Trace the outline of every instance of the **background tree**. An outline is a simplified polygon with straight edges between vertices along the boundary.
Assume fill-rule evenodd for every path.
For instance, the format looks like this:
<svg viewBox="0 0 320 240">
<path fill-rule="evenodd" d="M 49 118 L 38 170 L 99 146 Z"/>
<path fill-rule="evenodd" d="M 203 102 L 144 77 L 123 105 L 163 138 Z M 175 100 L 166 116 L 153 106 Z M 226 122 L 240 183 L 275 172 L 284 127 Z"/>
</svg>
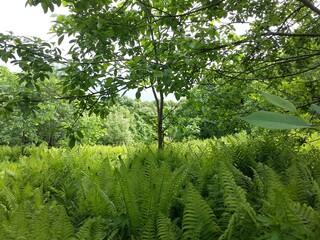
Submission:
<svg viewBox="0 0 320 240">
<path fill-rule="evenodd" d="M 200 81 L 202 74 L 208 63 L 207 58 L 194 58 L 195 49 L 199 46 L 212 46 L 212 42 L 219 43 L 222 35 L 226 30 L 215 25 L 213 19 L 219 19 L 226 16 L 227 12 L 223 8 L 222 1 L 213 2 L 191 1 L 180 3 L 173 1 L 160 2 L 156 1 L 96 1 L 92 2 L 84 1 L 63 1 L 64 5 L 68 7 L 70 11 L 69 16 L 59 16 L 53 29 L 59 38 L 60 43 L 66 35 L 73 37 L 72 46 L 69 53 L 72 58 L 66 65 L 65 71 L 67 80 L 65 86 L 73 95 L 82 95 L 93 89 L 99 94 L 98 99 L 113 99 L 120 89 L 137 89 L 137 98 L 139 98 L 142 90 L 150 88 L 154 95 L 157 111 L 157 129 L 158 147 L 163 149 L 164 137 L 164 97 L 170 93 L 174 93 L 177 99 L 186 95 L 196 82 Z M 100 109 L 97 101 L 90 99 L 82 99 L 80 106 L 95 105 L 95 109 Z M 47 1 L 27 1 L 32 5 L 40 3 L 44 6 L 45 11 L 52 8 L 52 4 Z"/>
<path fill-rule="evenodd" d="M 103 124 L 106 129 L 105 144 L 113 144 L 117 145 L 128 144 L 132 143 L 133 139 L 133 122 L 132 124 L 133 119 L 128 109 L 125 108 L 120 106 L 114 106 L 111 110 L 111 111 L 105 120 L 104 124 Z"/>
<path fill-rule="evenodd" d="M 50 147 L 59 145 L 59 141 L 66 138 L 66 126 L 72 122 L 73 118 L 72 114 L 76 109 L 71 105 L 64 101 L 57 99 L 59 95 L 59 89 L 57 85 L 57 80 L 53 77 L 42 82 L 38 87 L 38 91 L 33 91 L 24 84 L 20 84 L 18 76 L 10 72 L 5 67 L 0 68 L 0 80 L 2 84 L 0 88 L 1 100 L 1 107 L 2 113 L 0 117 L 2 125 L 1 132 L 1 144 L 17 145 L 38 144 L 45 141 Z"/>
<path fill-rule="evenodd" d="M 307 72 L 317 72 L 320 65 L 318 61 L 319 50 L 319 11 L 315 3 L 302 0 L 278 1 L 274 0 L 264 1 L 203 1 L 199 0 L 179 1 L 149 1 L 145 0 L 131 1 L 83 1 L 66 0 L 62 3 L 71 10 L 69 16 L 59 16 L 53 29 L 59 38 L 58 43 L 62 42 L 66 36 L 72 37 L 68 60 L 63 60 L 58 49 L 37 39 L 20 38 L 12 35 L 0 35 L 1 41 L 0 48 L 2 60 L 13 59 L 24 71 L 19 78 L 31 87 L 36 87 L 36 80 L 43 80 L 52 69 L 52 63 L 59 62 L 65 65 L 64 93 L 78 99 L 79 107 L 103 116 L 108 112 L 106 107 L 112 105 L 117 94 L 122 90 L 137 89 L 137 99 L 143 89 L 151 89 L 154 95 L 157 111 L 157 135 L 159 148 L 163 148 L 164 138 L 164 96 L 170 93 L 175 93 L 177 99 L 188 94 L 190 89 L 197 83 L 218 86 L 223 78 L 226 85 L 238 81 L 269 81 L 270 86 L 279 79 L 286 80 Z M 62 5 L 60 0 L 52 1 L 44 0 L 38 1 L 28 0 L 27 4 L 34 5 L 41 4 L 45 12 L 54 10 L 54 5 Z M 240 35 L 234 31 L 239 24 L 247 25 L 248 31 Z"/>
<path fill-rule="evenodd" d="M 157 138 L 155 131 L 156 127 L 156 120 L 157 110 L 154 102 L 144 102 L 139 99 L 131 99 L 127 97 L 122 97 L 118 99 L 118 101 L 120 106 L 124 107 L 129 110 L 131 116 L 130 118 L 134 117 L 133 124 L 131 129 L 134 135 L 134 140 L 140 142 L 149 143 L 154 142 Z"/>
</svg>

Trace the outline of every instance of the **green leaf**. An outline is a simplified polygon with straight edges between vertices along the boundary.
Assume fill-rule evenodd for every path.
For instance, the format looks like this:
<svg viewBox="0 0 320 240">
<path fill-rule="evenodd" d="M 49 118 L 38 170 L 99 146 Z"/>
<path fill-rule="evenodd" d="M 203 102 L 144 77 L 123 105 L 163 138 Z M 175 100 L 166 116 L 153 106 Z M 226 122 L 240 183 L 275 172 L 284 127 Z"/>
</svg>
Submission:
<svg viewBox="0 0 320 240">
<path fill-rule="evenodd" d="M 47 3 L 43 2 L 42 1 L 41 6 L 43 9 L 44 13 L 47 13 L 48 11 L 48 7 Z"/>
<path fill-rule="evenodd" d="M 106 82 L 105 85 L 107 87 L 111 86 L 111 85 L 113 81 L 114 80 L 110 77 L 108 77 Z"/>
<path fill-rule="evenodd" d="M 62 43 L 64 39 L 64 35 L 60 36 L 62 37 L 59 37 L 58 41 L 58 45 L 62 45 L 60 44 Z"/>
<path fill-rule="evenodd" d="M 265 99 L 270 103 L 274 105 L 290 112 L 296 112 L 296 107 L 289 101 L 281 97 L 267 93 L 263 92 L 262 94 Z"/>
<path fill-rule="evenodd" d="M 141 92 L 139 90 L 135 93 L 137 94 L 135 95 L 137 99 L 140 99 L 141 95 Z"/>
<path fill-rule="evenodd" d="M 70 136 L 69 143 L 68 144 L 69 148 L 74 148 L 76 141 L 74 134 L 73 136 Z"/>
<path fill-rule="evenodd" d="M 162 78 L 163 77 L 163 73 L 160 71 L 155 71 L 153 72 L 154 78 Z"/>
<path fill-rule="evenodd" d="M 174 94 L 177 101 L 179 101 L 181 97 L 181 95 L 177 92 L 174 93 Z"/>
<path fill-rule="evenodd" d="M 77 136 L 82 139 L 84 138 L 84 137 L 83 133 L 79 130 L 77 132 Z"/>
<path fill-rule="evenodd" d="M 13 110 L 14 104 L 12 103 L 8 103 L 5 107 L 4 105 L 5 110 L 9 112 L 13 112 Z"/>
<path fill-rule="evenodd" d="M 48 5 L 48 6 L 51 12 L 55 11 L 54 10 L 54 3 L 53 5 L 50 1 Z"/>
<path fill-rule="evenodd" d="M 318 106 L 314 104 L 312 104 L 310 108 L 310 109 L 318 114 L 320 114 L 320 106 Z"/>
<path fill-rule="evenodd" d="M 241 118 L 245 121 L 253 125 L 266 128 L 273 129 L 287 129 L 306 128 L 313 128 L 313 126 L 302 119 L 302 118 L 295 116 L 283 114 L 270 112 L 266 111 L 260 111 L 253 113 L 248 116 Z"/>
</svg>

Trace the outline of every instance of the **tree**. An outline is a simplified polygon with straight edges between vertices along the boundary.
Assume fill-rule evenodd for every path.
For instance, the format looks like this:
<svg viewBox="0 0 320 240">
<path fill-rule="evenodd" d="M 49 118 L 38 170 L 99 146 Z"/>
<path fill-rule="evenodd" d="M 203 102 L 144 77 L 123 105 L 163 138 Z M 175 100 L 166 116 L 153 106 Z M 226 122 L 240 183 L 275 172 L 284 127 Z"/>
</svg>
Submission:
<svg viewBox="0 0 320 240">
<path fill-rule="evenodd" d="M 142 90 L 150 88 L 154 95 L 157 111 L 157 125 L 158 147 L 163 149 L 164 141 L 164 96 L 173 92 L 178 100 L 182 96 L 186 96 L 195 83 L 199 82 L 208 62 L 206 58 L 200 59 L 194 57 L 194 52 L 198 45 L 206 47 L 212 45 L 211 41 L 219 42 L 220 35 L 213 21 L 207 21 L 212 17 L 219 19 L 227 15 L 227 11 L 223 10 L 222 1 L 213 2 L 191 1 L 178 2 L 174 1 L 74 1 L 62 1 L 70 9 L 70 15 L 58 17 L 54 29 L 61 43 L 66 35 L 73 37 L 71 41 L 73 45 L 68 53 L 73 58 L 66 63 L 65 71 L 67 80 L 65 87 L 74 95 L 81 96 L 87 94 L 89 90 L 95 90 L 93 94 L 100 102 L 113 99 L 120 89 L 137 89 L 137 98 L 139 98 Z M 102 105 L 91 98 L 82 99 L 80 106 L 85 108 L 89 105 L 94 105 L 95 111 L 103 110 Z M 41 4 L 45 11 L 52 10 L 54 4 L 60 5 L 60 0 L 53 3 L 49 1 L 27 1 L 31 5 Z M 220 32 L 224 32 L 223 27 Z"/>
<path fill-rule="evenodd" d="M 132 143 L 133 137 L 132 130 L 131 132 L 132 124 L 132 119 L 130 119 L 130 112 L 126 109 L 125 108 L 120 106 L 121 107 L 114 107 L 109 115 L 108 115 L 104 124 L 107 133 L 105 139 L 107 144 L 113 144 L 117 145 L 128 144 Z"/>
<path fill-rule="evenodd" d="M 156 127 L 156 120 L 157 110 L 154 102 L 144 102 L 139 99 L 131 99 L 127 97 L 121 97 L 118 101 L 119 106 L 126 108 L 130 113 L 130 117 L 127 118 L 133 118 L 131 126 L 131 130 L 133 134 L 134 141 L 139 142 L 148 143 L 153 142 L 157 139 L 156 134 L 154 130 Z"/>
<path fill-rule="evenodd" d="M 112 1 L 97 1 L 93 2 L 83 1 L 65 1 L 65 5 L 69 7 L 71 15 L 58 17 L 54 30 L 61 39 L 67 34 L 75 37 L 73 46 L 71 50 L 72 61 L 66 67 L 66 71 L 69 82 L 70 89 L 76 88 L 81 78 L 80 88 L 85 91 L 93 87 L 98 88 L 111 98 L 122 89 L 137 89 L 136 97 L 139 98 L 142 90 L 150 88 L 153 93 L 157 110 L 157 125 L 158 147 L 163 149 L 164 141 L 164 130 L 163 126 L 164 114 L 164 96 L 170 93 L 175 93 L 177 99 L 185 95 L 199 78 L 203 69 L 205 69 L 205 62 L 200 62 L 196 59 L 190 57 L 190 47 L 193 43 L 192 29 L 203 34 L 211 24 L 199 25 L 198 20 L 192 20 L 189 15 L 180 16 L 179 12 L 194 11 L 193 1 L 178 5 L 174 2 L 144 1 L 124 1 L 116 4 Z M 210 4 L 205 9 L 214 8 L 216 4 Z M 216 30 L 212 30 L 211 35 L 216 34 Z"/>
<path fill-rule="evenodd" d="M 0 82 L 1 80 L 0 92 L 1 100 L 0 105 L 1 109 L 0 120 L 2 127 L 0 131 L 0 144 L 17 145 L 23 146 L 34 143 L 39 144 L 44 141 L 50 147 L 59 145 L 59 141 L 66 138 L 66 127 L 74 121 L 72 115 L 75 110 L 74 106 L 58 99 L 57 96 L 60 92 L 60 88 L 56 84 L 58 80 L 52 76 L 38 85 L 38 91 L 31 90 L 24 84 L 20 84 L 17 74 L 12 73 L 7 69 L 1 66 L 0 71 Z"/>
<path fill-rule="evenodd" d="M 188 94 L 190 89 L 197 83 L 203 83 L 215 86 L 221 83 L 222 78 L 227 85 L 237 81 L 275 80 L 295 76 L 310 71 L 317 71 L 320 64 L 318 60 L 319 50 L 319 10 L 314 3 L 304 0 L 281 1 L 275 0 L 262 1 L 258 0 L 250 1 L 218 0 L 214 1 L 194 0 L 183 1 L 171 0 L 162 1 L 154 0 L 128 0 L 124 1 L 100 0 L 89 1 L 81 0 L 28 0 L 27 4 L 34 5 L 41 4 L 45 12 L 49 10 L 53 11 L 55 5 L 60 6 L 62 2 L 70 11 L 69 16 L 58 16 L 53 30 L 59 38 L 58 43 L 62 42 L 67 36 L 71 37 L 69 54 L 69 58 L 63 60 L 59 49 L 35 39 L 23 39 L 10 35 L 0 35 L 0 53 L 3 60 L 13 59 L 25 71 L 20 78 L 32 87 L 38 79 L 47 78 L 46 73 L 52 71 L 52 62 L 59 62 L 65 65 L 64 93 L 79 99 L 79 106 L 104 116 L 107 112 L 106 107 L 113 104 L 116 95 L 122 90 L 137 89 L 137 99 L 143 89 L 151 89 L 154 95 L 157 111 L 157 125 L 158 147 L 164 148 L 164 132 L 163 121 L 166 117 L 164 113 L 164 96 L 173 92 L 177 99 Z M 235 28 L 239 23 L 247 25 L 249 29 L 244 35 L 236 34 Z"/>
</svg>

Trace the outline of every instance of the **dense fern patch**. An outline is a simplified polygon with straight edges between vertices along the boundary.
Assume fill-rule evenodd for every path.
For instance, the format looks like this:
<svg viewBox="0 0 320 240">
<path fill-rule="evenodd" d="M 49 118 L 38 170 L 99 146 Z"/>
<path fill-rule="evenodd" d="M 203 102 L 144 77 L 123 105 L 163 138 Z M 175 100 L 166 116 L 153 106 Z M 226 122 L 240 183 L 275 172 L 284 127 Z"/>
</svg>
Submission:
<svg viewBox="0 0 320 240">
<path fill-rule="evenodd" d="M 162 152 L 151 146 L 140 146 L 130 149 L 123 147 L 80 147 L 72 150 L 60 149 L 48 149 L 43 146 L 25 149 L 23 155 L 18 148 L 0 147 L 0 239 L 130 239 L 318 239 L 320 235 L 320 180 L 319 176 L 320 158 L 320 150 L 317 144 L 300 147 L 294 146 L 290 142 L 274 140 L 270 137 L 253 138 L 243 134 L 238 134 L 217 140 L 197 141 L 171 144 Z"/>
</svg>

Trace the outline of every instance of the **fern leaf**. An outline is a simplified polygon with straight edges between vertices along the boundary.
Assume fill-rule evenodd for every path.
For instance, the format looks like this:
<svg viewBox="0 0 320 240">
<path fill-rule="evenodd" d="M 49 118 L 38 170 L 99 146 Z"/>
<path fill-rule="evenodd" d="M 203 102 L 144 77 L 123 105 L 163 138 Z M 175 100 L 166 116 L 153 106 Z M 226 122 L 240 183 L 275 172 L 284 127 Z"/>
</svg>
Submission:
<svg viewBox="0 0 320 240">
<path fill-rule="evenodd" d="M 157 227 L 157 238 L 160 240 L 173 240 L 178 239 L 178 238 L 174 230 L 174 225 L 170 220 L 170 219 L 165 216 L 166 215 L 160 213 L 157 219 L 157 223 L 156 221 Z"/>
<path fill-rule="evenodd" d="M 294 202 L 289 205 L 289 209 L 291 210 L 288 215 L 294 218 L 298 225 L 304 225 L 309 228 L 313 231 L 320 228 L 320 217 L 318 212 L 316 211 L 311 207 L 306 205 L 307 204 L 302 204 Z"/>
<path fill-rule="evenodd" d="M 122 192 L 123 199 L 125 204 L 125 206 L 127 213 L 130 226 L 131 233 L 133 234 L 137 234 L 140 226 L 140 215 L 138 205 L 136 200 L 137 200 L 133 192 L 135 190 L 131 189 L 130 190 L 128 179 L 127 179 L 118 171 L 116 171 L 116 172 L 118 176 Z"/>
<path fill-rule="evenodd" d="M 105 231 L 103 221 L 101 218 L 88 218 L 88 220 L 87 218 L 82 226 L 81 226 L 76 235 L 77 239 L 82 240 L 100 240 L 104 239 L 106 234 Z"/>
<path fill-rule="evenodd" d="M 155 223 L 153 218 L 151 217 L 150 217 L 145 224 L 144 228 L 143 228 L 141 237 L 139 237 L 143 240 L 150 240 L 155 239 L 157 238 L 156 233 Z"/>
<path fill-rule="evenodd" d="M 63 206 L 55 206 L 53 211 L 51 211 L 51 215 L 50 217 L 52 220 L 50 227 L 51 236 L 53 236 L 58 239 L 70 239 L 73 237 L 75 229 L 74 228 L 68 216 L 66 211 Z"/>
<path fill-rule="evenodd" d="M 183 232 L 182 239 L 214 239 L 219 231 L 219 229 L 215 222 L 215 216 L 210 208 L 202 198 L 200 194 L 197 191 L 190 187 L 188 191 L 186 196 L 187 200 L 183 216 L 183 220 L 182 227 Z"/>
</svg>

